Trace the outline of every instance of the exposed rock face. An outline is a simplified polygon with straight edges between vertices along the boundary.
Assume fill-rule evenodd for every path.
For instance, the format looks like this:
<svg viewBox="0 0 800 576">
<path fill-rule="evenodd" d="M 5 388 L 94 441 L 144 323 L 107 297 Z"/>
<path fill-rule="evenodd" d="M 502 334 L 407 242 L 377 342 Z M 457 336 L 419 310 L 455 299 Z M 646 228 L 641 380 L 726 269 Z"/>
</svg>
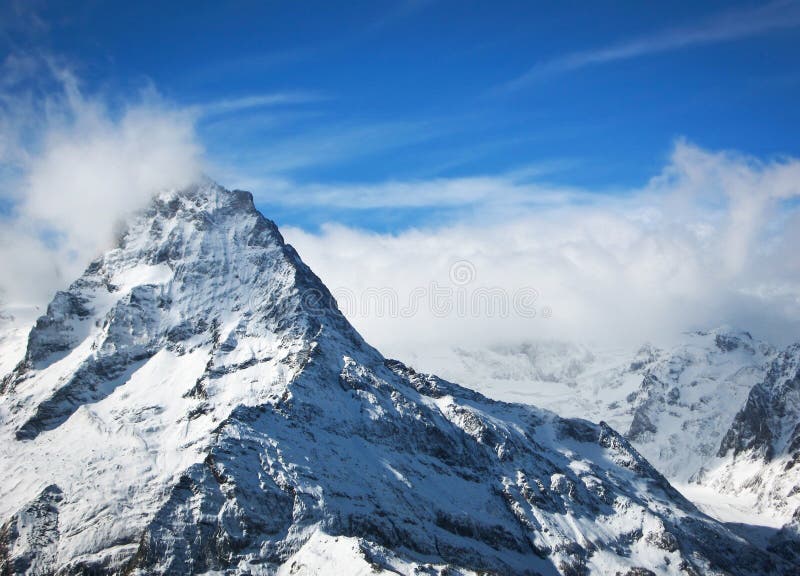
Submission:
<svg viewBox="0 0 800 576">
<path fill-rule="evenodd" d="M 774 352 L 770 347 L 755 341 L 747 332 L 719 331 L 690 334 L 685 344 L 668 351 L 648 352 L 648 360 L 639 362 L 638 371 L 642 374 L 640 385 L 628 396 L 632 418 L 625 435 L 669 478 L 684 482 L 694 478 L 717 453 L 721 441 L 753 383 L 763 378 L 768 363 Z"/>
<path fill-rule="evenodd" d="M 779 511 L 790 517 L 770 546 L 775 550 L 783 549 L 783 544 L 793 541 L 796 546 L 800 541 L 800 432 L 800 344 L 795 344 L 780 353 L 771 363 L 764 379 L 752 388 L 744 405 L 737 414 L 721 443 L 716 459 L 702 481 L 727 493 L 750 493 L 755 495 L 759 506 Z M 792 555 L 797 559 L 797 552 Z"/>
<path fill-rule="evenodd" d="M 32 330 L 24 354 L 5 380 L 0 405 L 0 464 L 7 480 L 0 485 L 0 573 L 59 574 L 115 573 L 136 574 L 413 573 L 582 574 L 782 574 L 790 568 L 780 555 L 759 550 L 698 511 L 620 435 L 607 425 L 562 418 L 539 408 L 499 402 L 383 357 L 363 340 L 336 308 L 327 289 L 283 240 L 275 225 L 256 212 L 250 195 L 208 184 L 160 195 L 145 212 L 133 218 L 118 247 L 93 263 L 67 291 L 59 293 Z"/>
<path fill-rule="evenodd" d="M 25 573 L 40 574 L 54 573 L 57 568 L 57 546 L 59 537 L 58 516 L 58 507 L 63 499 L 63 493 L 57 486 L 52 485 L 43 489 L 35 499 L 25 505 L 0 528 L 0 570 L 4 574 L 21 574 Z"/>
<path fill-rule="evenodd" d="M 772 461 L 777 455 L 786 454 L 790 455 L 795 463 L 800 453 L 800 344 L 795 344 L 784 351 L 773 361 L 764 380 L 752 388 L 744 406 L 738 413 L 721 444 L 718 455 L 724 457 L 729 455 L 736 457 L 746 453 L 752 456 L 761 458 L 766 461 Z"/>
</svg>

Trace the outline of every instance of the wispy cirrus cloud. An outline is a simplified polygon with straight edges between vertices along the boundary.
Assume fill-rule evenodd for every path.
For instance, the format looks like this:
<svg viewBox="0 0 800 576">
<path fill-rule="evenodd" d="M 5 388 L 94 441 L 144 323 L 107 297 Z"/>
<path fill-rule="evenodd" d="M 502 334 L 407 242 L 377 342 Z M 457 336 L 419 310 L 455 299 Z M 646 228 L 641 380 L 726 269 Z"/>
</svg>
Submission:
<svg viewBox="0 0 800 576">
<path fill-rule="evenodd" d="M 592 195 L 580 190 L 562 186 L 555 186 L 523 181 L 514 172 L 500 175 L 426 179 L 414 181 L 384 181 L 373 183 L 318 183 L 302 184 L 288 180 L 273 179 L 256 198 L 263 202 L 276 205 L 323 209 L 345 209 L 353 211 L 384 209 L 471 207 L 510 207 L 550 205 L 589 201 Z"/>
<path fill-rule="evenodd" d="M 755 8 L 734 10 L 714 15 L 703 23 L 682 27 L 671 28 L 602 47 L 573 52 L 537 63 L 521 75 L 497 88 L 497 92 L 512 92 L 549 76 L 577 70 L 591 66 L 632 59 L 652 54 L 662 53 L 691 47 L 731 41 L 762 35 L 775 30 L 794 28 L 800 26 L 800 3 L 796 0 L 778 0 Z"/>
<path fill-rule="evenodd" d="M 326 117 L 319 118 L 315 127 L 304 124 L 294 125 L 291 120 L 292 111 L 287 111 L 269 118 L 265 125 L 260 125 L 258 120 L 243 115 L 234 122 L 229 121 L 205 133 L 206 139 L 213 144 L 209 148 L 216 158 L 215 173 L 227 174 L 236 181 L 258 187 L 265 182 L 272 186 L 283 175 L 303 169 L 337 164 L 416 144 L 432 138 L 438 133 L 439 128 L 431 123 L 410 121 L 331 120 Z M 249 143 L 243 149 L 226 149 L 227 135 L 238 130 L 239 145 L 243 141 Z M 284 130 L 275 129 L 285 121 L 289 124 L 281 126 Z"/>
<path fill-rule="evenodd" d="M 192 105 L 187 107 L 186 111 L 200 118 L 206 118 L 249 111 L 264 108 L 298 105 L 323 101 L 328 98 L 321 93 L 305 91 L 289 91 L 285 92 L 273 92 L 262 94 L 254 94 L 236 98 L 225 98 Z"/>
</svg>

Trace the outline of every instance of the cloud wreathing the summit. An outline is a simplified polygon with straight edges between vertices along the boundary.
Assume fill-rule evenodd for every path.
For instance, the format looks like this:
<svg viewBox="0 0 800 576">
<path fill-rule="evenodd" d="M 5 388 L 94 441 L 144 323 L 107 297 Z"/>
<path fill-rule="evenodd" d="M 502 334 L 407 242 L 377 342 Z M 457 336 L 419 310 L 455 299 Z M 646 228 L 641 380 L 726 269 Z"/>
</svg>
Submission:
<svg viewBox="0 0 800 576">
<path fill-rule="evenodd" d="M 5 81 L 0 100 L 0 123 L 4 135 L 0 155 L 0 196 L 8 207 L 3 217 L 0 265 L 4 273 L 2 287 L 8 301 L 40 304 L 78 274 L 89 260 L 108 248 L 119 219 L 143 205 L 159 189 L 185 185 L 200 175 L 202 151 L 195 134 L 192 115 L 167 104 L 150 88 L 145 87 L 131 99 L 115 107 L 108 97 L 84 94 L 74 73 L 53 60 L 12 55 L 3 64 Z"/>
</svg>

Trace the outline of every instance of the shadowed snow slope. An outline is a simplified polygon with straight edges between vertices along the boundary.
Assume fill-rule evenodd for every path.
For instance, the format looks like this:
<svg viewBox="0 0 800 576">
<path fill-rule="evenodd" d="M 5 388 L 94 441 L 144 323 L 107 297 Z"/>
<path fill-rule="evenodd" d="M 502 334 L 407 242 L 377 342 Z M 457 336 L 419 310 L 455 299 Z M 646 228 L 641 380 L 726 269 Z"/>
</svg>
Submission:
<svg viewBox="0 0 800 576">
<path fill-rule="evenodd" d="M 3 364 L 15 366 L 3 379 L 0 400 L 0 465 L 5 475 L 0 487 L 0 573 L 251 574 L 471 573 L 522 574 L 782 574 L 789 570 L 780 557 L 757 549 L 696 509 L 608 425 L 563 418 L 541 409 L 489 400 L 477 393 L 386 359 L 365 343 L 333 305 L 325 287 L 283 240 L 274 224 L 255 211 L 250 194 L 207 184 L 162 194 L 130 222 L 116 249 L 94 262 L 68 290 L 57 295 L 30 332 L 26 347 L 3 348 Z"/>
</svg>

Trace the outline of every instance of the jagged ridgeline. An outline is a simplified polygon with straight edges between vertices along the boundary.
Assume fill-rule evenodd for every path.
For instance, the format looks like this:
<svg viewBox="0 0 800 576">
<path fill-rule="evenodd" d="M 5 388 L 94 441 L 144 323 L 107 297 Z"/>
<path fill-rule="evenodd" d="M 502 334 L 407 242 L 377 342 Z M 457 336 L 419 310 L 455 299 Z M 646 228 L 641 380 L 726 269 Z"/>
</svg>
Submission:
<svg viewBox="0 0 800 576">
<path fill-rule="evenodd" d="M 780 557 L 757 549 L 696 509 L 612 428 L 526 406 L 495 402 L 469 390 L 386 359 L 366 343 L 338 311 L 323 284 L 284 241 L 275 225 L 256 211 L 250 194 L 207 183 L 163 193 L 130 221 L 117 246 L 89 266 L 84 275 L 55 297 L 30 333 L 24 355 L 2 382 L 0 460 L 5 479 L 0 485 L 0 572 L 27 574 L 372 574 L 786 574 L 790 569 Z"/>
</svg>

